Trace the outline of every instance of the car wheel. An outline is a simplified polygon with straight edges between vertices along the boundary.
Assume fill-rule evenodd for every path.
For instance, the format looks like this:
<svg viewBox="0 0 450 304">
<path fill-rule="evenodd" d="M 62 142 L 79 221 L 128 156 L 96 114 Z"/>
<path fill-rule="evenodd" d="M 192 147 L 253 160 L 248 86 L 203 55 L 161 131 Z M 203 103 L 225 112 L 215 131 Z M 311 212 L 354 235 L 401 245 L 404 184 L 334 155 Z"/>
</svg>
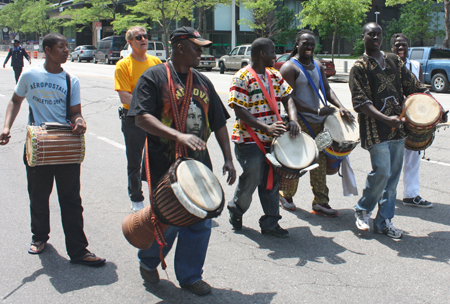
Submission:
<svg viewBox="0 0 450 304">
<path fill-rule="evenodd" d="M 440 73 L 437 73 L 439 74 L 435 74 L 432 78 L 431 85 L 433 91 L 441 93 L 442 92 L 447 92 L 449 87 L 449 83 L 446 76 L 444 74 Z"/>
<path fill-rule="evenodd" d="M 72 55 L 71 58 L 71 62 L 74 62 L 74 59 Z"/>
<path fill-rule="evenodd" d="M 220 74 L 224 74 L 225 70 L 225 66 L 223 62 L 219 62 L 220 70 Z"/>
<path fill-rule="evenodd" d="M 106 58 L 105 63 L 109 65 L 111 63 L 109 59 L 110 58 Z"/>
<path fill-rule="evenodd" d="M 245 62 L 244 62 L 241 64 L 241 68 L 243 68 L 247 66 L 249 64 Z"/>
<path fill-rule="evenodd" d="M 98 62 L 95 57 L 93 60 L 94 65 L 95 64 L 99 63 Z"/>
<path fill-rule="evenodd" d="M 81 62 L 81 59 L 78 55 L 78 60 L 76 61 Z"/>
<path fill-rule="evenodd" d="M 89 63 L 91 60 L 85 60 Z"/>
</svg>

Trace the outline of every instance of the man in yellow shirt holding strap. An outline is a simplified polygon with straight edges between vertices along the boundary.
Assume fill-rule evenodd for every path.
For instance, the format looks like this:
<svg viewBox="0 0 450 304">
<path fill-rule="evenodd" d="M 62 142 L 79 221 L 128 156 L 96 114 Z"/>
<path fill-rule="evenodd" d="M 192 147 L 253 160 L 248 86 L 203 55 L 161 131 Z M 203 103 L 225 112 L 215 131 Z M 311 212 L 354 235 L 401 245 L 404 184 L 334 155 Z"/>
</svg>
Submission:
<svg viewBox="0 0 450 304">
<path fill-rule="evenodd" d="M 119 116 L 122 121 L 122 131 L 124 135 L 126 149 L 128 182 L 128 192 L 131 202 L 131 208 L 134 213 L 140 210 L 144 207 L 144 198 L 141 185 L 141 172 L 142 154 L 146 138 L 146 132 L 135 125 L 134 118 L 127 115 L 129 107 L 132 97 L 132 93 L 142 73 L 150 67 L 161 63 L 159 58 L 146 54 L 148 47 L 148 36 L 146 31 L 143 27 L 135 26 L 128 30 L 125 37 L 132 50 L 131 54 L 119 61 L 116 66 L 115 75 L 115 89 L 118 93 L 122 106 L 119 110 Z"/>
</svg>

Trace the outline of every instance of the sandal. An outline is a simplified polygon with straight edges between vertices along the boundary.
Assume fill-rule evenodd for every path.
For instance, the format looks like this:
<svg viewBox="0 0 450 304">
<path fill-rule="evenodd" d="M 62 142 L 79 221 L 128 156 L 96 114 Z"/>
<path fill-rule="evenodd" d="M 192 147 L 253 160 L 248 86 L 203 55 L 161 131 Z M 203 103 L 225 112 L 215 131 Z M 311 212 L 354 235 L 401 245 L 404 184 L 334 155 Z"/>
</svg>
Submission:
<svg viewBox="0 0 450 304">
<path fill-rule="evenodd" d="M 28 253 L 33 254 L 39 254 L 43 252 L 46 246 L 46 242 L 42 241 L 36 241 L 38 242 L 32 241 L 28 250 Z M 32 248 L 33 246 L 34 248 L 34 249 Z"/>
<path fill-rule="evenodd" d="M 106 259 L 101 258 L 97 257 L 94 253 L 88 253 L 79 259 L 74 260 L 70 260 L 71 263 L 76 264 L 91 266 L 98 266 L 104 264 L 106 261 Z"/>
</svg>

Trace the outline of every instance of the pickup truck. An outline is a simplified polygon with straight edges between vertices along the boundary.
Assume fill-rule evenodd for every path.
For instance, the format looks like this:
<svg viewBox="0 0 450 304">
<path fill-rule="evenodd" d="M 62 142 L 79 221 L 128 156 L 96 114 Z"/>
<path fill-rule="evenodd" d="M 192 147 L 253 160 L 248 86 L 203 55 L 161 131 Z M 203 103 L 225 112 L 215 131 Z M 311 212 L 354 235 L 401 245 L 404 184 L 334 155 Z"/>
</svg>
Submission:
<svg viewBox="0 0 450 304">
<path fill-rule="evenodd" d="M 409 59 L 419 61 L 423 71 L 424 81 L 426 84 L 430 84 L 433 91 L 438 92 L 447 92 L 449 88 L 450 70 L 450 49 L 435 47 L 410 47 L 408 55 Z"/>
</svg>

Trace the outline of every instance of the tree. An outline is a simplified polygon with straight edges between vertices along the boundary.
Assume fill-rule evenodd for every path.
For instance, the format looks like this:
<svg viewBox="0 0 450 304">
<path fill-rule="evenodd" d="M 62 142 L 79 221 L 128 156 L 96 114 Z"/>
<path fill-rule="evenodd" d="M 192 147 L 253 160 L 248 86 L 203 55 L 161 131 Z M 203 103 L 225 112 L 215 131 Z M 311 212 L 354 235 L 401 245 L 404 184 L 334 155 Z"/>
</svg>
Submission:
<svg viewBox="0 0 450 304">
<path fill-rule="evenodd" d="M 252 20 L 250 20 L 243 18 L 238 21 L 239 24 L 243 24 L 249 26 L 259 37 L 263 37 L 270 38 L 278 34 L 280 30 L 276 28 L 276 17 L 275 12 L 276 6 L 275 1 L 271 0 L 244 0 L 243 4 L 246 10 L 252 10 Z"/>
<path fill-rule="evenodd" d="M 443 2 L 444 4 L 445 17 L 444 21 L 445 25 L 445 38 L 443 42 L 445 48 L 450 48 L 450 0 L 437 0 L 437 2 Z M 391 6 L 399 4 L 405 4 L 411 1 L 412 0 L 386 0 L 386 4 L 387 6 Z"/>
<path fill-rule="evenodd" d="M 409 37 L 411 46 L 414 42 L 419 41 L 420 45 L 424 45 L 426 40 L 428 39 L 445 35 L 444 31 L 438 29 L 437 19 L 437 15 L 440 10 L 440 7 L 433 7 L 434 2 L 429 0 L 425 0 L 420 2 L 413 1 L 406 4 L 400 8 L 400 17 L 398 21 L 394 19 L 390 22 L 388 22 L 386 37 L 389 39 L 394 33 L 402 32 Z"/>
<path fill-rule="evenodd" d="M 346 32 L 350 26 L 359 24 L 364 20 L 366 12 L 368 12 L 371 4 L 371 0 L 335 0 L 331 1 L 327 0 L 311 0 L 303 2 L 303 10 L 298 15 L 301 20 L 301 25 L 304 27 L 309 26 L 313 29 L 318 28 L 320 33 L 321 30 L 328 34 L 332 28 L 332 48 L 331 52 L 332 56 L 332 61 L 334 61 L 334 52 L 336 36 L 345 36 Z"/>
<path fill-rule="evenodd" d="M 22 27 L 23 23 L 21 19 L 23 12 L 27 5 L 28 0 L 16 0 L 8 4 L 0 10 L 0 18 L 2 25 L 8 27 L 12 33 L 23 34 Z"/>
<path fill-rule="evenodd" d="M 275 41 L 280 44 L 284 45 L 284 52 L 286 52 L 286 43 L 295 41 L 298 29 L 293 25 L 295 21 L 295 11 L 287 7 L 283 7 L 281 11 L 276 11 L 276 27 L 281 30 L 275 37 Z"/>
<path fill-rule="evenodd" d="M 64 22 L 64 25 L 68 26 L 77 25 L 82 25 L 78 29 L 79 32 L 83 30 L 86 26 L 90 29 L 93 35 L 96 30 L 93 25 L 93 22 L 104 20 L 115 20 L 118 4 L 118 0 L 74 0 L 73 5 L 80 4 L 84 6 L 81 8 L 70 8 L 63 14 L 71 17 Z"/>
<path fill-rule="evenodd" d="M 174 21 L 177 21 L 183 18 L 190 20 L 192 19 L 192 12 L 194 5 L 193 1 L 185 0 L 137 0 L 137 3 L 126 7 L 133 13 L 125 16 L 117 16 L 116 20 L 112 22 L 114 29 L 116 32 L 124 30 L 132 26 L 137 25 L 136 23 L 142 24 L 146 24 L 146 20 L 148 19 L 160 25 L 164 32 L 163 39 L 164 44 L 168 46 L 169 31 L 170 27 Z M 169 50 L 166 46 L 166 55 L 169 57 Z"/>
<path fill-rule="evenodd" d="M 37 0 L 35 1 L 29 1 L 23 11 L 20 20 L 22 21 L 22 25 L 21 30 L 26 33 L 31 33 L 36 32 L 43 36 L 48 33 L 56 31 L 59 23 L 57 19 L 53 18 L 49 18 L 47 12 L 50 8 L 50 2 L 46 0 Z"/>
</svg>

